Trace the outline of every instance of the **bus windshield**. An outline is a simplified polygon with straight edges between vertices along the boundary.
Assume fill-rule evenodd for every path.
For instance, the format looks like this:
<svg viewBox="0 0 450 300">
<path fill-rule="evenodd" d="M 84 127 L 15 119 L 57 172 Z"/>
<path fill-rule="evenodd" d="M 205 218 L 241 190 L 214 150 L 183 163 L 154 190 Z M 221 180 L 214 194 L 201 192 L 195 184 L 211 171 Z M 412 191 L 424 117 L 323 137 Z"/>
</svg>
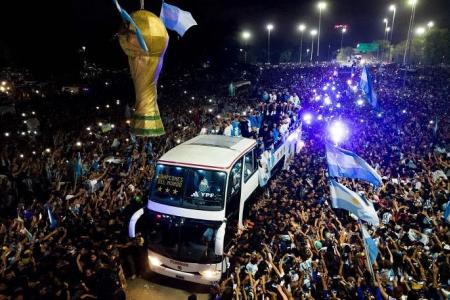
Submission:
<svg viewBox="0 0 450 300">
<path fill-rule="evenodd" d="M 148 246 L 150 250 L 169 258 L 180 261 L 194 263 L 217 263 L 221 261 L 221 257 L 216 255 L 214 250 L 216 234 L 217 230 L 222 222 L 216 222 L 186 218 L 149 211 L 150 220 L 147 234 Z"/>
<path fill-rule="evenodd" d="M 226 177 L 226 173 L 218 171 L 206 170 L 164 165 L 159 164 L 156 168 L 156 173 L 151 196 L 151 200 L 159 203 L 186 208 L 204 210 L 222 210 L 224 206 L 224 201 Z"/>
</svg>

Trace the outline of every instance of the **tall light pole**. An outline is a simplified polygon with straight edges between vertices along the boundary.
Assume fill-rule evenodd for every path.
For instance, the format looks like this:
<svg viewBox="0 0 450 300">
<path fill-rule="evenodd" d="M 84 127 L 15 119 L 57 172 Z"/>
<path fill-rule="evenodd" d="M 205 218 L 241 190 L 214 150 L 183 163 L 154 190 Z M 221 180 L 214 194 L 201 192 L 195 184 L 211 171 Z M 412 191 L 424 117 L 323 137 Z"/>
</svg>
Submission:
<svg viewBox="0 0 450 300">
<path fill-rule="evenodd" d="M 343 42 L 343 37 L 345 32 L 346 34 L 347 28 L 345 27 L 344 26 L 341 30 L 341 40 L 340 47 L 340 51 L 342 54 Z"/>
<path fill-rule="evenodd" d="M 273 24 L 269 23 L 270 24 L 267 24 L 266 28 L 268 31 L 268 41 L 267 45 L 268 59 L 268 64 L 270 64 L 270 37 L 271 29 L 272 31 L 274 27 Z"/>
<path fill-rule="evenodd" d="M 251 36 L 251 33 L 248 31 L 243 31 L 242 34 L 242 38 L 244 41 L 244 63 L 247 64 L 247 43 Z"/>
<path fill-rule="evenodd" d="M 299 63 L 301 64 L 302 62 L 302 57 L 303 53 L 302 51 L 303 41 L 303 37 L 304 31 L 306 28 L 307 27 L 303 24 L 301 24 L 298 26 L 298 30 L 299 30 L 301 34 L 300 51 Z"/>
<path fill-rule="evenodd" d="M 386 40 L 387 38 L 387 34 L 388 30 L 387 32 L 388 24 L 388 20 L 389 19 L 385 18 L 384 17 L 383 22 L 385 25 L 384 35 L 384 39 L 382 40 Z"/>
<path fill-rule="evenodd" d="M 321 24 L 321 20 L 322 10 L 326 8 L 326 2 L 319 2 L 317 5 L 317 6 L 319 10 L 319 21 L 318 30 L 317 47 L 317 57 L 319 57 L 320 49 L 320 40 Z"/>
<path fill-rule="evenodd" d="M 411 41 L 412 29 L 414 24 L 415 12 L 416 8 L 417 0 L 409 0 L 407 4 L 411 5 L 411 13 L 408 31 L 404 54 L 403 61 L 403 65 L 406 65 L 407 59 L 407 55 L 409 56 Z"/>
<path fill-rule="evenodd" d="M 389 10 L 393 12 L 392 20 L 391 25 L 390 37 L 389 40 L 391 44 L 392 42 L 392 40 L 394 28 L 396 12 L 396 6 L 393 4 L 389 6 Z"/>
<path fill-rule="evenodd" d="M 424 27 L 417 27 L 415 30 L 415 34 L 420 37 L 421 36 L 423 36 L 426 32 L 426 28 Z M 422 54 L 423 52 L 423 47 L 422 48 Z M 411 38 L 413 39 L 412 36 Z M 421 45 L 423 46 L 423 44 Z M 419 62 L 420 64 L 420 61 Z"/>
<path fill-rule="evenodd" d="M 312 63 L 314 48 L 314 38 L 317 34 L 318 33 L 317 30 L 314 29 L 310 31 L 311 39 L 311 53 L 310 60 Z"/>
</svg>

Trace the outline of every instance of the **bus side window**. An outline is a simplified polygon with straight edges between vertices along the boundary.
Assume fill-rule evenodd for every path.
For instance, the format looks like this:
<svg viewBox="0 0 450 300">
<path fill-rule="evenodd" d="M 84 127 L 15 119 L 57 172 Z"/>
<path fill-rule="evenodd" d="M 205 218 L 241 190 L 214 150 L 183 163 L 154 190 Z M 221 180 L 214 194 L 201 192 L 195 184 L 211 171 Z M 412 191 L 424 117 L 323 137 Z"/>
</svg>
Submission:
<svg viewBox="0 0 450 300">
<path fill-rule="evenodd" d="M 241 179 L 242 163 L 242 159 L 240 159 L 233 167 L 230 172 L 229 180 L 228 197 L 229 199 L 240 191 L 241 185 Z"/>
<path fill-rule="evenodd" d="M 244 182 L 246 182 L 251 175 L 253 175 L 257 168 L 257 164 L 255 162 L 255 154 L 253 149 L 252 151 L 248 152 L 244 157 Z"/>
</svg>

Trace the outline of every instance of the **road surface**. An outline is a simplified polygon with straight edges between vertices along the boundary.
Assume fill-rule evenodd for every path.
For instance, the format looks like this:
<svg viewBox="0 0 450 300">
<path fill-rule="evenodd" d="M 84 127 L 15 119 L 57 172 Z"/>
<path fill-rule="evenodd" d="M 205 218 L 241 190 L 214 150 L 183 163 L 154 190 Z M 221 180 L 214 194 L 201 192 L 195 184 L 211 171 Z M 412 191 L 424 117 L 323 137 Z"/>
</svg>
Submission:
<svg viewBox="0 0 450 300">
<path fill-rule="evenodd" d="M 169 278 L 162 277 L 155 275 L 147 275 L 143 278 L 136 278 L 133 280 L 129 279 L 127 282 L 128 286 L 126 290 L 127 300 L 186 300 L 190 294 L 196 294 L 198 300 L 208 300 L 208 287 L 204 287 L 188 282 L 184 282 Z"/>
</svg>

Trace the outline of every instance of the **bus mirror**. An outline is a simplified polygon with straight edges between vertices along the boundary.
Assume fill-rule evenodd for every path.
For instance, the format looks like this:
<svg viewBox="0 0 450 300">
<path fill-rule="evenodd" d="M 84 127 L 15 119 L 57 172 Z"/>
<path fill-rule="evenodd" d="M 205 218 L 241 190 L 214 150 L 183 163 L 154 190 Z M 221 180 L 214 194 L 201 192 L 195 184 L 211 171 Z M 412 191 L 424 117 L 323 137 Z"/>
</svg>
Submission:
<svg viewBox="0 0 450 300">
<path fill-rule="evenodd" d="M 224 255 L 223 254 L 224 240 L 226 224 L 227 223 L 223 222 L 217 231 L 215 241 L 215 255 L 220 256 Z"/>
</svg>

